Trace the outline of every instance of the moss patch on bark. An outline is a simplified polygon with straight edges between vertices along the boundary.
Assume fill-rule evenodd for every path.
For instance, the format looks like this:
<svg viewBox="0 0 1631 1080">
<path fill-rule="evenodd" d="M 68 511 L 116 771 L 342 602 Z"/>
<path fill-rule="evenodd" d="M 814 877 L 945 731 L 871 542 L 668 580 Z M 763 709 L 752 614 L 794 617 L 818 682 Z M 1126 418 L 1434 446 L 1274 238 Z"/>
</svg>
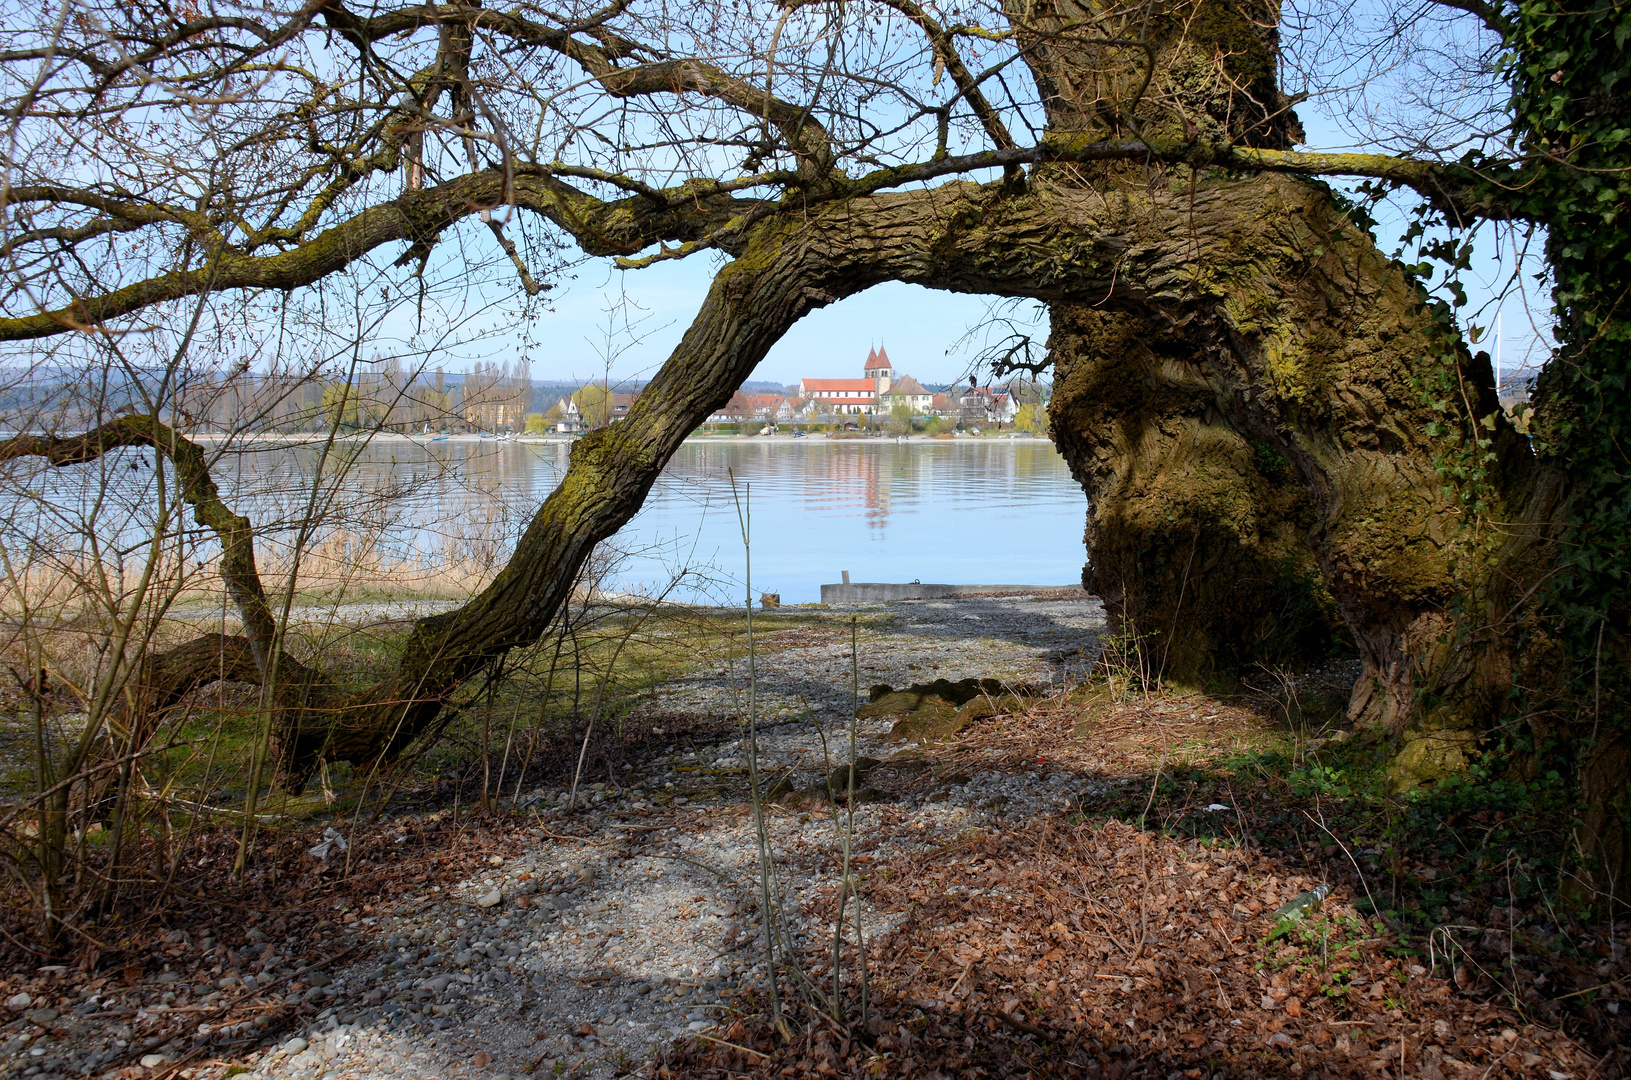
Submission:
<svg viewBox="0 0 1631 1080">
<path fill-rule="evenodd" d="M 1108 313 L 1084 306 L 1054 305 L 1050 347 L 1056 376 L 1050 416 L 1056 442 L 1088 496 L 1087 543 L 1092 559 L 1084 569 L 1084 586 L 1103 597 L 1117 632 L 1134 635 L 1166 679 L 1182 684 L 1229 684 L 1254 664 L 1305 666 L 1347 648 L 1347 633 L 1303 537 L 1313 520 L 1313 503 L 1279 450 L 1236 429 L 1219 413 L 1197 344 L 1130 314 Z"/>
</svg>

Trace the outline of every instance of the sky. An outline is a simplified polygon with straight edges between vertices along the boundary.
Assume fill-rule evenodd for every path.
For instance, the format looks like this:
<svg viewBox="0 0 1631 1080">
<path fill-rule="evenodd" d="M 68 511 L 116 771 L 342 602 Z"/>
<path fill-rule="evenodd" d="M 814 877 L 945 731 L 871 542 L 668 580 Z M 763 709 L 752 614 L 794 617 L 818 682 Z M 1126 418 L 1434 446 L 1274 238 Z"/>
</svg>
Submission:
<svg viewBox="0 0 1631 1080">
<path fill-rule="evenodd" d="M 985 322 L 991 298 L 940 292 L 913 285 L 887 283 L 809 314 L 778 342 L 751 378 L 789 386 L 802 378 L 859 378 L 870 348 L 885 345 L 895 369 L 928 384 L 961 380 L 984 340 L 983 334 L 966 341 L 969 329 Z M 601 377 L 607 309 L 625 295 L 645 312 L 630 308 L 639 340 L 617 359 L 612 377 L 634 382 L 649 378 L 674 347 L 704 301 L 714 264 L 702 256 L 679 262 L 664 262 L 640 271 L 620 271 L 601 263 L 580 267 L 575 278 L 558 289 L 553 312 L 541 316 L 534 331 L 541 344 L 528 349 L 534 378 L 541 381 L 574 381 Z M 1045 320 L 1031 325 L 1036 340 L 1044 340 L 1047 332 Z"/>
</svg>

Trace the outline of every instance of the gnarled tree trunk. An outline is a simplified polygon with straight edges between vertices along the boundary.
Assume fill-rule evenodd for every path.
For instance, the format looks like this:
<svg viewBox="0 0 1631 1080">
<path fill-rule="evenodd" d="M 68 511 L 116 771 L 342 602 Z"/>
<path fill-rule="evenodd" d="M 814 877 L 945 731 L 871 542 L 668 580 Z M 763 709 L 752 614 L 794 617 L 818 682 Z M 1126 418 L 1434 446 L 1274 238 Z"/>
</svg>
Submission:
<svg viewBox="0 0 1631 1080">
<path fill-rule="evenodd" d="M 1163 187 L 1167 212 L 1144 215 L 1144 235 L 1164 235 L 1168 258 L 1186 254 L 1178 303 L 1149 304 L 1131 287 L 1053 304 L 1052 351 L 1059 395 L 1051 410 L 1056 440 L 1089 494 L 1089 580 L 1124 627 L 1177 679 L 1227 678 L 1252 662 L 1318 656 L 1330 644 L 1337 611 L 1365 664 L 1348 709 L 1352 718 L 1406 737 L 1395 768 L 1401 783 L 1460 769 L 1473 742 L 1495 722 L 1513 682 L 1524 605 L 1545 572 L 1559 485 L 1541 472 L 1498 408 L 1487 358 L 1470 358 L 1447 315 L 1438 315 L 1403 268 L 1385 257 L 1320 185 L 1285 179 L 1234 181 L 1215 173 L 1131 174 L 1123 164 L 1050 169 L 1059 180 L 1139 202 L 1136 190 Z M 1206 136 L 1276 151 L 1298 141 L 1298 125 L 1276 83 L 1278 5 L 1270 0 L 1201 0 L 1119 14 L 1079 0 L 1042 0 L 1015 17 L 1035 38 L 1026 54 L 1056 140 Z M 1128 252 L 1119 270 L 1136 278 L 1149 271 Z"/>
<path fill-rule="evenodd" d="M 779 337 L 808 311 L 886 280 L 1050 302 L 1064 393 L 1056 411 L 1061 441 L 1094 495 L 1094 580 L 1138 631 L 1160 631 L 1162 660 L 1198 677 L 1221 677 L 1258 658 L 1310 652 L 1329 635 L 1333 604 L 1367 666 L 1351 707 L 1356 718 L 1414 732 L 1406 771 L 1448 768 L 1500 706 L 1515 653 L 1515 612 L 1542 572 L 1553 487 L 1495 411 L 1487 368 L 1469 359 L 1402 269 L 1383 257 L 1320 186 L 1282 176 L 1052 163 L 989 185 L 955 181 L 923 190 L 814 198 L 795 213 L 735 213 L 724 199 L 706 203 L 711 239 L 731 256 L 684 339 L 622 422 L 580 440 L 559 488 L 546 499 L 493 584 L 459 610 L 419 621 L 389 678 L 359 695 L 310 694 L 282 712 L 276 750 L 288 780 L 298 785 L 320 757 L 366 762 L 394 754 L 422 733 L 464 682 L 546 630 L 593 546 L 629 521 L 685 435 L 731 396 Z M 1048 144 L 1063 148 L 1106 137 L 1213 138 L 1274 150 L 1295 140 L 1295 123 L 1275 85 L 1274 7 L 1234 0 L 1183 0 L 1158 11 L 1109 15 L 1063 0 L 1014 13 L 1049 118 Z M 665 195 L 604 215 L 628 251 L 650 241 L 630 222 L 683 214 Z M 511 196 L 566 219 L 561 184 L 520 176 Z M 443 218 L 456 219 L 468 200 L 462 189 L 437 195 Z M 1488 448 L 1429 432 L 1479 433 L 1488 417 Z M 820 191 L 822 161 L 805 156 L 812 191 Z M 376 226 L 397 238 L 400 215 L 379 214 Z M 1013 145 L 998 121 L 984 117 L 996 144 Z"/>
<path fill-rule="evenodd" d="M 1057 440 L 1090 492 L 1091 578 L 1134 630 L 1172 657 L 1179 676 L 1236 671 L 1282 610 L 1319 613 L 1330 596 L 1366 665 L 1349 707 L 1352 718 L 1406 736 L 1395 770 L 1402 783 L 1460 769 L 1472 744 L 1499 717 L 1519 665 L 1525 605 L 1545 573 L 1559 490 L 1497 410 L 1487 357 L 1470 358 L 1401 268 L 1383 257 L 1322 191 L 1311 185 L 1271 180 L 1267 200 L 1227 221 L 1196 223 L 1247 258 L 1206 263 L 1187 314 L 1160 326 L 1102 310 L 1055 304 L 1053 348 L 1060 379 L 1053 416 Z M 1287 604 L 1281 569 L 1296 583 L 1311 559 L 1323 582 Z M 1298 618 L 1287 632 L 1324 638 L 1329 623 Z M 1454 475 L 1479 463 L 1484 475 Z"/>
<path fill-rule="evenodd" d="M 1265 440 L 1233 427 L 1234 414 L 1221 408 L 1206 369 L 1204 352 L 1180 332 L 1160 330 L 1138 317 L 1077 304 L 1054 304 L 1049 348 L 1055 376 L 1049 417 L 1054 440 L 1089 497 L 1083 586 L 1102 598 L 1120 646 L 1150 674 L 1176 684 L 1229 684 L 1254 665 L 1300 668 L 1351 646 L 1341 615 L 1325 587 L 1305 537 L 1316 521 L 1314 502 L 1287 459 Z"/>
</svg>

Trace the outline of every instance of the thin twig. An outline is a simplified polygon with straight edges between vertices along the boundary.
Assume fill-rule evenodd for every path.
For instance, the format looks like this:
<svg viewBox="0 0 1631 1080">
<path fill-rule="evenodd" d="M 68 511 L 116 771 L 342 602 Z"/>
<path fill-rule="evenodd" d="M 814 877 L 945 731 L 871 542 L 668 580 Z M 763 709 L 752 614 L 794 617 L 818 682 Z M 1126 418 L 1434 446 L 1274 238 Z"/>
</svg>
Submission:
<svg viewBox="0 0 1631 1080">
<path fill-rule="evenodd" d="M 997 1019 L 1014 1030 L 1041 1038 L 1052 1038 L 1053 1034 L 1045 1029 L 1038 1027 L 1020 1019 L 1002 1010 L 998 1009 L 992 1013 Z"/>
</svg>

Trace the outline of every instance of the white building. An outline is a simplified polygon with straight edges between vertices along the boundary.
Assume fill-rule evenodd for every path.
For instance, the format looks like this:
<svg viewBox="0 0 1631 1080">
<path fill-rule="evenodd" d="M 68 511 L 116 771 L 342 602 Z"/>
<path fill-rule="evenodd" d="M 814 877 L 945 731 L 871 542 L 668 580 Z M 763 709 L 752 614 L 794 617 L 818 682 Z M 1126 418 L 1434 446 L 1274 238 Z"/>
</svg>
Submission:
<svg viewBox="0 0 1631 1080">
<path fill-rule="evenodd" d="M 556 403 L 556 408 L 560 410 L 562 418 L 556 425 L 556 431 L 560 433 L 576 433 L 583 430 L 582 416 L 578 404 L 572 396 L 564 396 Z"/>
<path fill-rule="evenodd" d="M 818 412 L 851 415 L 869 415 L 878 412 L 878 400 L 876 383 L 869 379 L 807 379 L 800 380 L 800 396 Z"/>
<path fill-rule="evenodd" d="M 913 415 L 925 415 L 933 411 L 933 395 L 909 374 L 893 381 L 892 387 L 883 395 L 887 400 L 886 408 L 893 409 L 894 406 L 904 404 L 910 409 Z"/>
</svg>

